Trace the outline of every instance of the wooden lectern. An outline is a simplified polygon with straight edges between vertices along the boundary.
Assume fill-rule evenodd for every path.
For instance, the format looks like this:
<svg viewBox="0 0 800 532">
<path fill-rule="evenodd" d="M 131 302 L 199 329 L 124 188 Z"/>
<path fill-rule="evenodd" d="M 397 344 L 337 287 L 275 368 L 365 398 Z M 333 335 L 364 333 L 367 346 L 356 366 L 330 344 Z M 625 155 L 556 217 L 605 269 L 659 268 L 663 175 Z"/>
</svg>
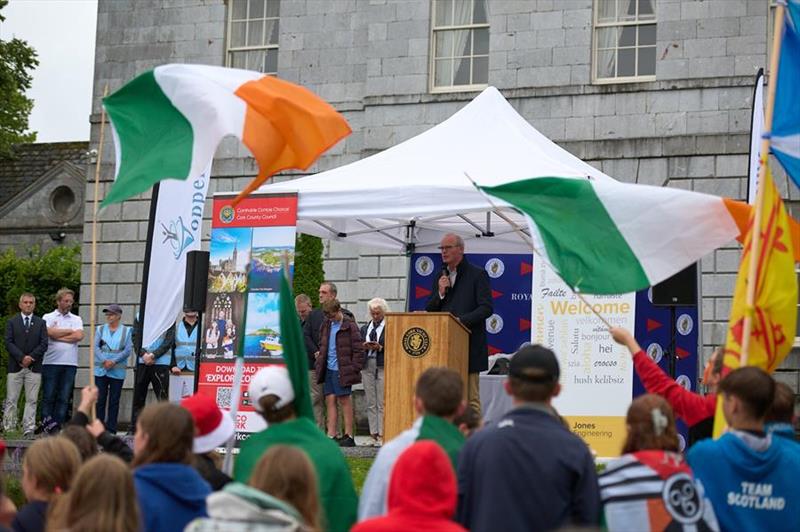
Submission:
<svg viewBox="0 0 800 532">
<path fill-rule="evenodd" d="M 384 411 L 384 441 L 388 441 L 411 426 L 416 416 L 414 405 L 414 392 L 417 379 L 427 368 L 444 366 L 453 369 L 461 375 L 464 382 L 464 393 L 466 399 L 466 389 L 469 354 L 469 330 L 448 312 L 407 312 L 407 313 L 386 313 L 384 374 L 385 382 Z"/>
</svg>

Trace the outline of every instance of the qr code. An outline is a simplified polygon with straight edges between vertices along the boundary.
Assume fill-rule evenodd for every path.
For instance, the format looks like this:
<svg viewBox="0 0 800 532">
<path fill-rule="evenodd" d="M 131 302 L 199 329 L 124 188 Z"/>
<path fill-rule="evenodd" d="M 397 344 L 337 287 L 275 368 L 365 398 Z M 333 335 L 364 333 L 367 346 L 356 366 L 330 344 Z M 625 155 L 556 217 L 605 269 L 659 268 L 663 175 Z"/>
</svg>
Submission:
<svg viewBox="0 0 800 532">
<path fill-rule="evenodd" d="M 216 394 L 216 401 L 218 406 L 223 409 L 231 409 L 231 388 L 222 387 L 217 389 Z"/>
</svg>

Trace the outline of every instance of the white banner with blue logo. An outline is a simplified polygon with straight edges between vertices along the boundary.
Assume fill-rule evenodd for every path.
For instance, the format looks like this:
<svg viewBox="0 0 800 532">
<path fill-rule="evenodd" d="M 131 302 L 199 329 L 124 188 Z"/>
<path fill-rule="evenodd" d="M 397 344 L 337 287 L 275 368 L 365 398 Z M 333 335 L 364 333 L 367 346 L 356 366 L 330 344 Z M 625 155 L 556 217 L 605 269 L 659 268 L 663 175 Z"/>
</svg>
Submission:
<svg viewBox="0 0 800 532">
<path fill-rule="evenodd" d="M 201 248 L 201 233 L 205 202 L 210 180 L 211 164 L 204 173 L 192 180 L 178 180 L 170 179 L 161 181 L 155 218 L 155 229 L 152 236 L 149 274 L 147 288 L 143 337 L 143 345 L 149 345 L 168 329 L 177 319 L 183 307 L 186 260 L 186 253 Z"/>
</svg>

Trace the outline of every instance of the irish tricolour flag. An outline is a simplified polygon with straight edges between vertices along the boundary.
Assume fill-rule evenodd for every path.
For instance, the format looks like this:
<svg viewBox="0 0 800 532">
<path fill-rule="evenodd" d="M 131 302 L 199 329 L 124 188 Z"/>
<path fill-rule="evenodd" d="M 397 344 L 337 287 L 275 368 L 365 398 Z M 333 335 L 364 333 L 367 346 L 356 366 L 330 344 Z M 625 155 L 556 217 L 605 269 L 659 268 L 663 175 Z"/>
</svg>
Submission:
<svg viewBox="0 0 800 532">
<path fill-rule="evenodd" d="M 168 64 L 142 74 L 102 101 L 111 121 L 116 151 L 116 175 L 114 184 L 104 200 L 103 205 L 121 201 L 145 191 L 160 180 L 196 178 L 208 167 L 222 138 L 229 135 L 239 138 L 249 149 L 259 165 L 259 176 L 244 192 L 253 190 L 270 175 L 288 168 L 306 169 L 322 153 L 351 132 L 347 122 L 333 107 L 303 87 L 257 72 L 202 65 Z"/>
<path fill-rule="evenodd" d="M 745 204 L 724 198 L 677 189 L 563 177 L 538 177 L 490 187 L 481 187 L 486 193 L 508 203 L 527 215 L 535 246 L 568 284 L 578 291 L 591 294 L 618 294 L 636 291 L 661 282 L 712 251 L 737 237 L 749 211 Z"/>
</svg>

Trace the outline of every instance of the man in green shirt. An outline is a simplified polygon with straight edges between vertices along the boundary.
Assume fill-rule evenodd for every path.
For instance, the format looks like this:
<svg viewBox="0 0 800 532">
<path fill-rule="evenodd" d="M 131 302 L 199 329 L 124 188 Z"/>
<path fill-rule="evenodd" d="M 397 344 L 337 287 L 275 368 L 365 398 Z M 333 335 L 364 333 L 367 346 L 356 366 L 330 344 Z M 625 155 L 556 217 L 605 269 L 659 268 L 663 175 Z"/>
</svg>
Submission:
<svg viewBox="0 0 800 532">
<path fill-rule="evenodd" d="M 253 435 L 242 444 L 236 461 L 234 475 L 236 481 L 247 483 L 256 464 L 263 454 L 273 445 L 293 445 L 307 453 L 316 470 L 325 523 L 324 530 L 347 532 L 355 522 L 358 502 L 349 469 L 339 446 L 320 431 L 311 419 L 296 416 L 294 405 L 294 391 L 286 367 L 273 365 L 262 368 L 252 378 L 249 387 L 249 396 L 254 406 L 269 425 L 266 429 Z"/>
</svg>

